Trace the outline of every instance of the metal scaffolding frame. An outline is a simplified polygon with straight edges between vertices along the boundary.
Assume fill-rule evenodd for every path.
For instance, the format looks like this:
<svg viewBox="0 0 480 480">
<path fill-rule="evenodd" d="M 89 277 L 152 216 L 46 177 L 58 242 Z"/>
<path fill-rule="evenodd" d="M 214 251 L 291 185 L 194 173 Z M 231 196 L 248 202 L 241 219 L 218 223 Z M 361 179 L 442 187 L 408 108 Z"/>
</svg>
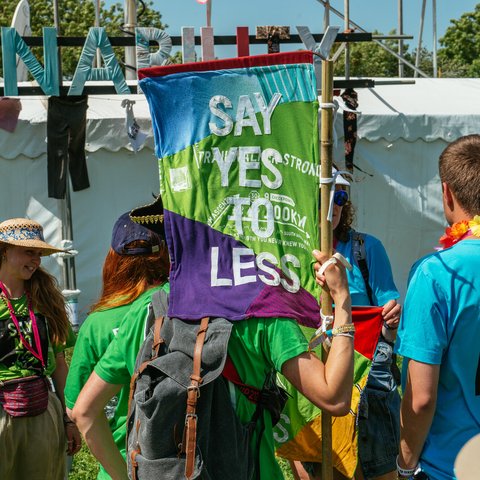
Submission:
<svg viewBox="0 0 480 480">
<path fill-rule="evenodd" d="M 373 36 L 373 40 L 382 48 L 398 59 L 398 66 L 399 78 L 404 77 L 404 66 L 406 65 L 413 69 L 415 77 L 430 77 L 419 68 L 421 57 L 422 40 L 425 22 L 426 6 L 427 0 L 422 0 L 420 19 L 420 29 L 419 31 L 415 65 L 406 60 L 403 56 L 404 39 L 413 39 L 413 36 L 404 35 L 403 20 L 403 0 L 397 0 L 398 20 L 397 35 L 386 35 L 381 38 Z M 350 18 L 350 0 L 344 0 L 344 14 L 330 5 L 330 0 L 316 0 L 324 6 L 324 31 L 330 24 L 330 11 L 344 21 L 344 25 L 345 31 L 350 31 L 352 28 L 361 32 L 367 32 Z M 437 56 L 437 21 L 436 0 L 432 0 L 432 4 L 433 52 L 433 76 L 438 77 Z M 350 75 L 350 57 L 349 46 L 345 45 L 344 49 L 345 53 L 345 76 L 347 80 Z M 381 39 L 398 39 L 398 52 L 394 51 L 382 43 Z"/>
</svg>

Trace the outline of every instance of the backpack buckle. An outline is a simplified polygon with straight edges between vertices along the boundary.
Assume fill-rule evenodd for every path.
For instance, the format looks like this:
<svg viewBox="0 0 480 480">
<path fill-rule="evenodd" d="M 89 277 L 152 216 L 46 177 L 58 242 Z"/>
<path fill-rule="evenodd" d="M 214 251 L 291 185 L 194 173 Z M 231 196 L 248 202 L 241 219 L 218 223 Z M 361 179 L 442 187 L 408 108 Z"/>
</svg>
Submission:
<svg viewBox="0 0 480 480">
<path fill-rule="evenodd" d="M 196 393 L 196 397 L 199 398 L 200 396 L 200 389 L 199 387 L 194 385 L 191 385 L 187 387 L 187 393 L 188 395 L 191 391 L 195 391 Z"/>
<path fill-rule="evenodd" d="M 194 420 L 196 422 L 198 417 L 197 414 L 193 413 L 186 413 L 185 418 L 185 425 L 188 425 L 190 419 Z M 181 443 L 180 445 L 182 445 Z"/>
</svg>

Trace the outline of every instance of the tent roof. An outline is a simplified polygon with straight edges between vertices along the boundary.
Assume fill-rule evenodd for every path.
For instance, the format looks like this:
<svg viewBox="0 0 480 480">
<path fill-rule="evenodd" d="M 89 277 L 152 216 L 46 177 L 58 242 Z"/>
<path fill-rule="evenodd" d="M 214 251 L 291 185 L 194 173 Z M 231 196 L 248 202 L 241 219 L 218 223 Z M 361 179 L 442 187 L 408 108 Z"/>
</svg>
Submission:
<svg viewBox="0 0 480 480">
<path fill-rule="evenodd" d="M 420 139 L 430 142 L 440 139 L 448 142 L 466 134 L 477 132 L 480 121 L 480 79 L 415 79 L 415 84 L 381 85 L 368 89 L 358 89 L 359 109 L 361 113 L 358 118 L 358 137 L 370 141 L 382 139 L 393 141 L 401 138 L 410 142 Z M 87 118 L 87 141 L 86 150 L 91 152 L 103 149 L 116 152 L 123 148 L 130 149 L 125 126 L 126 111 L 121 104 L 124 99 L 134 100 L 133 112 L 143 132 L 147 134 L 146 147 L 153 150 L 153 136 L 148 105 L 143 95 L 89 95 Z M 46 152 L 47 97 L 23 96 L 21 99 L 22 107 L 15 135 L 0 129 L 1 157 L 13 159 L 20 155 L 32 158 L 36 158 Z M 339 137 L 343 136 L 341 121 L 337 120 L 337 126 Z"/>
<path fill-rule="evenodd" d="M 374 88 L 358 90 L 359 109 L 362 113 L 358 119 L 358 131 L 359 137 L 371 141 L 376 141 L 382 138 L 391 141 L 401 138 L 410 142 L 420 139 L 430 142 L 440 139 L 449 142 L 461 136 L 472 133 L 477 132 L 480 119 L 480 79 L 422 79 L 415 79 L 415 84 L 387 85 L 378 85 Z M 380 81 L 387 79 L 376 79 Z"/>
</svg>

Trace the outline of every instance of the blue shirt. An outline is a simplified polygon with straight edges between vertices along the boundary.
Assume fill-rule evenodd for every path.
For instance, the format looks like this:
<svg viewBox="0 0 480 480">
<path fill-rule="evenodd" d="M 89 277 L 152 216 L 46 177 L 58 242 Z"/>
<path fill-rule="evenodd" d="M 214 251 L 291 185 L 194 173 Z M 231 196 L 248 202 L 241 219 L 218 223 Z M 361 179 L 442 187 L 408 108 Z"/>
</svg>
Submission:
<svg viewBox="0 0 480 480">
<path fill-rule="evenodd" d="M 437 405 L 431 426 L 420 459 L 423 468 L 431 479 L 451 480 L 455 478 L 453 468 L 455 459 L 462 446 L 480 430 L 480 240 L 468 239 L 460 242 L 452 247 L 430 255 L 418 261 L 412 268 L 406 298 L 396 344 L 396 351 L 408 359 L 432 365 L 441 365 L 437 397 Z"/>
<path fill-rule="evenodd" d="M 366 259 L 369 272 L 369 283 L 372 289 L 372 293 L 374 305 L 378 306 L 382 306 L 390 300 L 399 298 L 399 293 L 394 283 L 391 266 L 386 252 L 380 240 L 371 235 L 363 234 L 365 242 Z M 353 306 L 363 306 L 370 305 L 365 283 L 362 274 L 358 265 L 354 258 L 353 240 L 352 239 L 353 232 L 351 230 L 348 242 L 338 242 L 336 246 L 336 251 L 340 253 L 354 266 L 352 271 L 347 271 L 347 275 L 352 302 Z"/>
</svg>

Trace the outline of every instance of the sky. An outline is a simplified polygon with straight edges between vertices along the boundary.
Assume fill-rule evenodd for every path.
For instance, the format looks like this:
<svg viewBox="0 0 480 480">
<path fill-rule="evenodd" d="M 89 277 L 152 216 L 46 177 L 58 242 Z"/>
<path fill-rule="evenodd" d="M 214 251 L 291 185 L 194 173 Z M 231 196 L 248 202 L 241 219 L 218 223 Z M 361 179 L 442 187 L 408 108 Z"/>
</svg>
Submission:
<svg viewBox="0 0 480 480">
<path fill-rule="evenodd" d="M 250 35 L 255 35 L 255 26 L 268 25 L 283 25 L 290 26 L 290 33 L 297 33 L 295 25 L 308 26 L 312 33 L 321 33 L 323 29 L 324 6 L 317 0 L 211 0 L 211 22 L 215 35 L 235 35 L 237 26 L 248 26 Z M 376 30 L 386 34 L 394 29 L 398 29 L 398 8 L 399 0 L 349 0 L 350 18 L 362 28 L 369 32 Z M 153 0 L 153 5 L 162 15 L 162 22 L 168 25 L 167 32 L 172 36 L 180 35 L 182 26 L 194 27 L 196 36 L 200 34 L 200 27 L 206 26 L 206 6 L 195 0 Z M 437 18 L 437 39 L 441 38 L 450 24 L 450 19 L 459 19 L 462 14 L 474 10 L 475 6 L 480 0 L 436 0 Z M 406 41 L 412 50 L 417 46 L 420 27 L 422 0 L 403 0 L 403 34 L 415 36 L 413 40 Z M 423 45 L 432 51 L 433 45 L 433 31 L 432 8 L 433 0 L 426 0 L 426 13 L 423 34 Z M 224 52 L 214 51 L 217 57 L 235 56 L 235 47 L 224 47 Z M 343 20 L 331 12 L 330 24 L 343 28 Z M 343 13 L 344 8 L 344 0 L 331 0 L 330 5 Z M 250 54 L 266 53 L 264 46 L 251 46 Z M 122 3 L 122 0 L 106 0 L 106 4 Z M 300 46 L 290 46 L 292 50 Z M 289 50 L 287 46 L 282 50 Z"/>
</svg>

